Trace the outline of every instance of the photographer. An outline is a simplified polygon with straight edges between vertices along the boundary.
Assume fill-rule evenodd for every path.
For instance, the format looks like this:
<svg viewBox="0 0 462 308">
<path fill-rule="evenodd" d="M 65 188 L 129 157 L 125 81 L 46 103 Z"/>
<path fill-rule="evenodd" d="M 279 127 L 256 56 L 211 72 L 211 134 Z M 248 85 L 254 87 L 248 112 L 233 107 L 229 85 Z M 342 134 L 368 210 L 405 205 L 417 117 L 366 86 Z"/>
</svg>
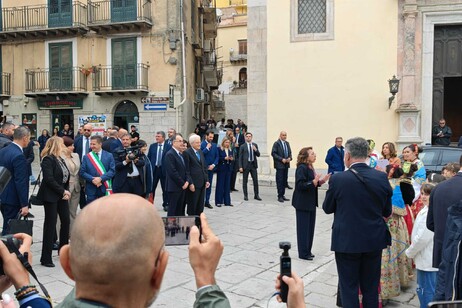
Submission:
<svg viewBox="0 0 462 308">
<path fill-rule="evenodd" d="M 0 294 L 6 290 L 13 284 L 16 290 L 15 295 L 19 303 L 21 308 L 30 307 L 38 308 L 47 307 L 51 307 L 51 304 L 44 298 L 39 295 L 36 287 L 30 284 L 29 274 L 25 267 L 21 263 L 16 255 L 10 252 L 9 250 L 1 240 L 0 243 L 0 255 L 5 275 L 0 276 Z M 32 256 L 30 252 L 30 248 L 32 243 L 32 237 L 26 234 L 20 233 L 13 236 L 23 242 L 19 248 L 19 252 L 24 255 L 27 251 L 28 263 L 32 263 Z M 6 294 L 2 295 L 3 300 L 1 306 L 4 307 L 16 307 L 16 306 L 12 298 Z"/>
<path fill-rule="evenodd" d="M 123 148 L 116 151 L 114 155 L 115 163 L 115 175 L 113 179 L 113 189 L 114 193 L 132 193 L 144 197 L 143 184 L 143 168 L 145 165 L 145 161 L 139 147 L 130 147 L 131 142 L 132 142 L 129 134 L 123 134 L 121 137 Z"/>
</svg>

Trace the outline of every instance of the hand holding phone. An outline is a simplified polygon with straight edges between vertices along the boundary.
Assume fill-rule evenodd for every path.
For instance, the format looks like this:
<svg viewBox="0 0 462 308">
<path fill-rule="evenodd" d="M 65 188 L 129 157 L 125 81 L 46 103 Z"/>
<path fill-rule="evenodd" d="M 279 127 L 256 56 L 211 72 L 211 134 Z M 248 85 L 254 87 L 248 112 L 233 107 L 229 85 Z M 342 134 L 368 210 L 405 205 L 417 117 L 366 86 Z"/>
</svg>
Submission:
<svg viewBox="0 0 462 308">
<path fill-rule="evenodd" d="M 197 226 L 200 231 L 200 218 L 197 216 L 172 216 L 168 217 L 161 217 L 164 223 L 165 233 L 165 246 L 180 245 L 188 245 L 190 241 L 191 235 L 191 230 L 193 226 Z"/>
</svg>

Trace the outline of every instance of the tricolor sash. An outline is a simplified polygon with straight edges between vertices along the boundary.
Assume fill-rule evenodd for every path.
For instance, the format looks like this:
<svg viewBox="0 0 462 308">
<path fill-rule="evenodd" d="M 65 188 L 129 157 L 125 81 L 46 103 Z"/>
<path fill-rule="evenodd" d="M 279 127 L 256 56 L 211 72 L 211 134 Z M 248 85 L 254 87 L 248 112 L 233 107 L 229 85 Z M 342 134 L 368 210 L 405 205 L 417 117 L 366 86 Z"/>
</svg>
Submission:
<svg viewBox="0 0 462 308">
<path fill-rule="evenodd" d="M 86 155 L 88 156 L 89 160 L 100 176 L 101 177 L 107 172 L 104 166 L 96 153 L 92 151 Z M 106 195 L 110 195 L 113 194 L 112 187 L 112 181 L 113 180 L 109 179 L 108 180 L 103 182 L 104 185 L 106 189 Z"/>
</svg>

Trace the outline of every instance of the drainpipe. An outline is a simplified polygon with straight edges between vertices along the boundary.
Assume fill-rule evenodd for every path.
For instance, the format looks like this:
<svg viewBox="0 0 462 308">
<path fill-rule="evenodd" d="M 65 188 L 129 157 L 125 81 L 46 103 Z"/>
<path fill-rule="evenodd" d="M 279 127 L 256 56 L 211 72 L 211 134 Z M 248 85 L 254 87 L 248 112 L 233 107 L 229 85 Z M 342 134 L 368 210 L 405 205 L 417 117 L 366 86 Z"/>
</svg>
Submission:
<svg viewBox="0 0 462 308">
<path fill-rule="evenodd" d="M 183 11 L 184 9 L 184 5 L 183 7 L 184 0 L 180 0 L 180 13 L 181 31 L 181 35 L 182 57 L 182 68 L 183 90 L 183 99 L 180 103 L 176 108 L 176 131 L 179 132 L 179 107 L 180 107 L 185 103 L 187 98 L 186 77 L 186 59 L 185 38 L 184 13 Z"/>
</svg>

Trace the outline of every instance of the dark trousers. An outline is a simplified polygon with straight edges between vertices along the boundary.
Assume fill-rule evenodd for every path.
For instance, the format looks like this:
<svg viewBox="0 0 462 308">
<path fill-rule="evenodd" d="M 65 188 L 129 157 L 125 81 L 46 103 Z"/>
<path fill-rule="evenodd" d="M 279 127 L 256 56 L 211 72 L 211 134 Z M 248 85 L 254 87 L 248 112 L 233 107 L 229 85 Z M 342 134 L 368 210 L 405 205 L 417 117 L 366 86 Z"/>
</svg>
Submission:
<svg viewBox="0 0 462 308">
<path fill-rule="evenodd" d="M 142 184 L 140 176 L 135 176 L 137 177 L 127 177 L 124 183 L 121 187 L 114 191 L 114 193 L 129 193 L 138 195 L 144 197 L 143 184 Z"/>
<path fill-rule="evenodd" d="M 358 293 L 360 288 L 363 296 L 362 300 L 363 308 L 374 308 L 378 307 L 378 289 L 380 281 L 381 269 L 381 260 L 382 250 L 363 253 L 347 253 L 335 252 L 335 256 L 337 267 L 342 304 L 344 308 L 355 308 L 359 307 L 359 300 Z"/>
<path fill-rule="evenodd" d="M 80 209 L 82 209 L 87 205 L 87 201 L 85 193 L 85 189 L 82 187 L 80 191 L 80 200 L 79 198 Z"/>
<path fill-rule="evenodd" d="M 213 177 L 214 172 L 209 170 L 207 171 L 210 185 L 209 188 L 206 189 L 205 204 L 210 204 L 210 197 L 212 189 L 212 185 Z"/>
<path fill-rule="evenodd" d="M 162 175 L 162 167 L 154 166 L 153 167 L 153 192 L 154 196 L 157 186 L 160 180 L 161 185 L 163 201 L 163 207 L 168 206 L 168 194 L 165 190 L 165 184 L 166 180 L 165 176 Z"/>
<path fill-rule="evenodd" d="M 188 216 L 195 215 L 199 215 L 203 212 L 204 208 L 205 194 L 205 186 L 199 187 L 201 188 L 195 187 L 195 192 L 191 192 L 188 188 L 186 192 L 187 212 Z"/>
<path fill-rule="evenodd" d="M 8 224 L 10 219 L 16 219 L 20 210 L 21 210 L 21 207 L 17 205 L 5 204 L 1 204 L 1 211 L 3 218 L 3 224 L 2 235 L 5 235 L 9 234 L 9 228 Z"/>
<path fill-rule="evenodd" d="M 42 250 L 41 259 L 40 258 L 41 263 L 52 263 L 52 251 L 56 229 L 57 218 L 58 214 L 61 222 L 59 238 L 59 249 L 64 245 L 68 244 L 69 236 L 70 217 L 68 201 L 64 200 L 60 200 L 56 202 L 44 202 L 45 217 L 44 221 L 43 234 Z"/>
<path fill-rule="evenodd" d="M 215 204 L 224 204 L 229 205 L 231 204 L 230 191 L 230 183 L 232 170 L 230 164 L 220 166 L 220 170 L 217 171 L 217 179 L 215 195 Z"/>
<path fill-rule="evenodd" d="M 276 169 L 276 181 L 278 196 L 278 198 L 285 196 L 285 189 L 288 185 L 287 181 L 288 175 L 288 168 L 286 167 L 282 168 L 280 168 Z"/>
<path fill-rule="evenodd" d="M 312 252 L 312 248 L 315 228 L 316 214 L 316 210 L 312 211 L 304 211 L 296 210 L 296 216 L 297 238 L 298 254 L 300 259 L 305 259 L 311 256 Z"/>
<path fill-rule="evenodd" d="M 247 185 L 249 172 L 251 176 L 253 181 L 254 190 L 254 194 L 255 196 L 259 196 L 258 178 L 257 174 L 257 170 L 253 164 L 249 164 L 247 168 L 243 170 L 243 188 L 244 196 L 247 197 L 248 195 Z"/>
<path fill-rule="evenodd" d="M 169 198 L 169 202 L 167 216 L 184 216 L 185 214 L 185 190 L 181 190 L 181 191 L 172 192 L 168 192 Z"/>
<path fill-rule="evenodd" d="M 237 177 L 237 174 L 239 171 L 238 157 L 237 154 L 231 164 L 231 171 L 230 188 L 231 190 L 235 190 L 235 185 Z"/>
<path fill-rule="evenodd" d="M 93 201 L 99 198 L 104 196 L 105 194 L 99 189 L 97 189 L 95 195 L 86 195 L 86 203 L 89 204 Z"/>
</svg>

